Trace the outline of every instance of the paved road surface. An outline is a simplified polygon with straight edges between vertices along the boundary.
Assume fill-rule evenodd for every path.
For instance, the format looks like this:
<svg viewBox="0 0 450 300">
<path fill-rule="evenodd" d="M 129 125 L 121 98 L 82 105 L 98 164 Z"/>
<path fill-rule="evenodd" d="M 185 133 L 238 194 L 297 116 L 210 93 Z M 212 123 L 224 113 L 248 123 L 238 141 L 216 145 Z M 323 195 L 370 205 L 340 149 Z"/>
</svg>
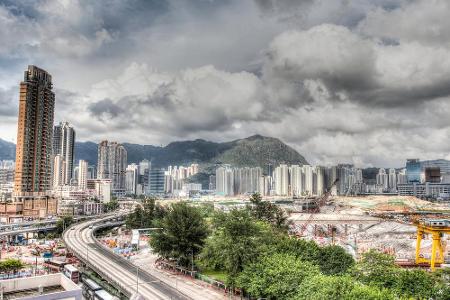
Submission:
<svg viewBox="0 0 450 300">
<path fill-rule="evenodd" d="M 104 278 L 117 284 L 130 295 L 134 295 L 138 294 L 146 299 L 179 299 L 183 300 L 188 299 L 226 299 L 226 297 L 221 293 L 196 285 L 191 282 L 185 282 L 176 278 L 172 278 L 165 276 L 155 276 L 156 269 L 153 269 L 151 273 L 146 271 L 145 268 L 153 268 L 153 266 L 144 266 L 138 269 L 128 261 L 96 243 L 92 235 L 93 229 L 89 228 L 89 225 L 99 220 L 81 223 L 73 226 L 74 229 L 70 229 L 65 232 L 63 237 L 69 249 L 78 257 L 99 273 Z"/>
</svg>

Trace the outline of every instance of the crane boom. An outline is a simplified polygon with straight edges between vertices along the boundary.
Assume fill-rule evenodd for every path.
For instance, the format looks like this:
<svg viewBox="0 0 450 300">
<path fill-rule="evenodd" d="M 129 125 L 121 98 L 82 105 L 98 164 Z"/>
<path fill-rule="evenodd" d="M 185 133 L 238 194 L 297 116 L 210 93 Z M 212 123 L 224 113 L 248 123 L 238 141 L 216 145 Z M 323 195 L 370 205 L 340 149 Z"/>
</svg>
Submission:
<svg viewBox="0 0 450 300">
<path fill-rule="evenodd" d="M 312 212 L 307 220 L 303 225 L 299 234 L 299 236 L 303 236 L 304 232 L 305 232 L 308 225 L 309 225 L 313 218 L 315 213 L 321 212 L 320 211 L 320 207 L 324 205 L 331 194 L 331 192 L 332 188 L 336 185 L 339 180 L 340 179 L 336 179 L 332 184 L 325 194 L 323 195 L 316 201 L 317 205 Z"/>
</svg>

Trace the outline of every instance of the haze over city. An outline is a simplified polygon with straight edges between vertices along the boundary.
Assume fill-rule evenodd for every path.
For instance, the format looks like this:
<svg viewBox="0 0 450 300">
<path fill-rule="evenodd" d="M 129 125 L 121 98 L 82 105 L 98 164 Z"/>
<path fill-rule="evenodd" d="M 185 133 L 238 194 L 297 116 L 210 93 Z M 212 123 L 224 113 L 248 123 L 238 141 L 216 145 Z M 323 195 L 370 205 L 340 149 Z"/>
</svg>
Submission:
<svg viewBox="0 0 450 300">
<path fill-rule="evenodd" d="M 168 1 L 153 1 L 108 1 L 108 5 L 95 1 L 0 1 L 0 138 L 15 142 L 17 131 L 18 83 L 22 78 L 24 66 L 32 64 L 42 67 L 52 74 L 55 87 L 55 121 L 70 121 L 77 129 L 77 140 L 98 142 L 103 139 L 158 145 L 175 141 L 201 138 L 214 141 L 226 141 L 258 134 L 280 138 L 305 156 L 310 163 L 326 165 L 347 162 L 363 167 L 371 166 L 402 167 L 406 158 L 449 158 L 449 77 L 450 51 L 448 18 L 449 3 L 445 1 L 281 1 Z"/>
</svg>

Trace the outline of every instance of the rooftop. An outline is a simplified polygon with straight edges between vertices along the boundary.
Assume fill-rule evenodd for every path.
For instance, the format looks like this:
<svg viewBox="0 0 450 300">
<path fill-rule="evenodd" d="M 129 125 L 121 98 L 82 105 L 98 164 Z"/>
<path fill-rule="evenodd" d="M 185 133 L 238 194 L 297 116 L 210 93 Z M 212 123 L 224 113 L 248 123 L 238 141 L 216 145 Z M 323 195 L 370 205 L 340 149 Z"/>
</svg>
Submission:
<svg viewBox="0 0 450 300">
<path fill-rule="evenodd" d="M 82 289 L 61 273 L 56 274 L 53 274 L 33 277 L 9 279 L 0 281 L 0 293 L 3 293 L 3 299 L 37 299 L 35 300 L 44 299 L 66 299 L 70 298 L 74 299 L 81 300 L 82 296 Z"/>
</svg>

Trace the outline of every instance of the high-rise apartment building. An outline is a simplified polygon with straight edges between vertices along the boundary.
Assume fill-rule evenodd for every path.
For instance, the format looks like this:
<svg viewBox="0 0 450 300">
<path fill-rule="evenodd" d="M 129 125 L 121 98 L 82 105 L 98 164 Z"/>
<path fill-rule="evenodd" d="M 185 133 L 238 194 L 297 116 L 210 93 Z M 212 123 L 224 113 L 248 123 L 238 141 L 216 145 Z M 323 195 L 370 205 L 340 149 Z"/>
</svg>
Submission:
<svg viewBox="0 0 450 300">
<path fill-rule="evenodd" d="M 357 184 L 358 183 L 363 183 L 363 178 L 362 169 L 356 169 L 355 174 Z"/>
<path fill-rule="evenodd" d="M 401 169 L 397 175 L 397 185 L 400 184 L 406 184 L 407 182 L 407 180 L 406 169 L 402 169 L 402 171 Z"/>
<path fill-rule="evenodd" d="M 249 193 L 260 192 L 260 178 L 262 175 L 262 169 L 258 167 L 252 168 L 246 167 L 244 168 L 238 168 L 233 170 L 234 178 L 234 194 L 244 194 Z"/>
<path fill-rule="evenodd" d="M 51 180 L 51 161 L 55 95 L 52 89 L 52 78 L 50 74 L 43 70 L 35 66 L 30 65 L 24 73 L 24 81 L 20 83 L 19 111 L 17 137 L 15 178 L 14 191 L 16 195 L 22 195 L 32 193 L 41 193 L 46 191 L 50 188 Z"/>
<path fill-rule="evenodd" d="M 275 168 L 274 173 L 275 191 L 276 195 L 283 196 L 287 196 L 289 193 L 289 169 L 287 165 L 285 164 L 281 164 L 281 165 Z"/>
<path fill-rule="evenodd" d="M 314 178 L 313 187 L 313 194 L 318 196 L 322 196 L 326 188 L 325 175 L 325 168 L 320 166 L 316 166 L 314 169 L 314 175 L 313 180 Z"/>
<path fill-rule="evenodd" d="M 60 155 L 62 160 L 64 160 L 64 169 L 62 170 L 64 173 L 64 181 L 62 184 L 68 185 L 73 177 L 74 157 L 75 135 L 75 131 L 73 127 L 67 122 L 62 122 L 54 127 L 53 132 L 53 141 L 52 145 L 53 149 L 53 155 Z"/>
<path fill-rule="evenodd" d="M 376 182 L 379 187 L 384 191 L 388 189 L 389 185 L 389 179 L 388 174 L 387 174 L 385 169 L 384 168 L 380 168 L 378 173 L 376 176 Z"/>
<path fill-rule="evenodd" d="M 234 194 L 234 177 L 233 170 L 232 168 L 228 166 L 223 166 L 225 167 L 220 167 L 216 169 L 216 192 L 218 195 L 227 196 L 233 196 Z"/>
<path fill-rule="evenodd" d="M 291 194 L 296 197 L 301 196 L 303 195 L 304 191 L 304 175 L 302 166 L 297 165 L 293 165 L 290 167 L 291 187 Z"/>
<path fill-rule="evenodd" d="M 304 190 L 305 194 L 309 196 L 314 194 L 314 176 L 313 167 L 309 165 L 305 165 L 303 166 L 304 180 Z"/>
<path fill-rule="evenodd" d="M 351 164 L 338 164 L 337 166 L 332 168 L 332 172 L 331 176 L 333 180 L 331 181 L 331 185 L 335 180 L 339 179 L 338 180 L 336 188 L 336 191 L 338 195 L 345 195 L 352 192 L 353 184 L 356 180 L 354 175 L 355 169 L 353 165 Z"/>
<path fill-rule="evenodd" d="M 53 172 L 52 185 L 54 188 L 65 184 L 65 174 L 66 176 L 65 169 L 65 161 L 62 156 L 63 155 L 58 154 L 54 156 L 53 163 Z"/>
<path fill-rule="evenodd" d="M 126 193 L 129 194 L 136 195 L 137 193 L 137 187 L 139 175 L 139 166 L 133 163 L 133 164 L 127 166 L 126 171 Z"/>
<path fill-rule="evenodd" d="M 79 160 L 78 173 L 78 178 L 77 180 L 79 189 L 82 190 L 86 190 L 87 188 L 87 180 L 92 178 L 89 178 L 88 175 L 88 165 L 87 161 L 83 160 Z"/>
<path fill-rule="evenodd" d="M 14 180 L 14 169 L 15 171 L 14 161 L 1 161 L 0 159 L 0 185 L 3 184 L 9 184 L 13 182 Z"/>
<path fill-rule="evenodd" d="M 396 171 L 394 168 L 390 168 L 389 170 L 388 179 L 389 190 L 392 192 L 396 192 L 397 190 L 397 176 Z"/>
<path fill-rule="evenodd" d="M 98 158 L 97 179 L 112 179 L 112 192 L 115 194 L 125 194 L 126 186 L 126 178 L 127 156 L 127 152 L 123 145 L 116 142 L 103 141 L 99 143 L 98 150 Z"/>
</svg>

